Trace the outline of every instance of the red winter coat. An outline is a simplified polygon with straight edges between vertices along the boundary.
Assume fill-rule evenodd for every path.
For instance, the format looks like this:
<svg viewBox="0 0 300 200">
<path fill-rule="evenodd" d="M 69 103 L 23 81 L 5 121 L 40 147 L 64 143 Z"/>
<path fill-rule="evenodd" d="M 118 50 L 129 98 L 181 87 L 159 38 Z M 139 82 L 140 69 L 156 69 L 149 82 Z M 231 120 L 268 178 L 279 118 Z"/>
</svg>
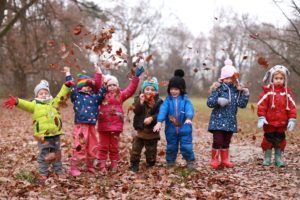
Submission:
<svg viewBox="0 0 300 200">
<path fill-rule="evenodd" d="M 138 86 L 139 82 L 139 78 L 134 76 L 126 89 L 122 91 L 115 97 L 115 94 L 112 93 L 108 91 L 105 95 L 105 98 L 103 99 L 102 103 L 99 108 L 98 123 L 98 131 L 101 132 L 105 131 L 116 132 L 122 132 L 123 130 L 124 118 L 124 114 L 122 106 L 123 102 L 132 96 L 135 92 Z"/>
<path fill-rule="evenodd" d="M 282 132 L 286 131 L 289 118 L 293 118 L 296 119 L 297 112 L 293 94 L 289 88 L 287 88 L 288 98 L 288 104 L 289 110 L 285 110 L 287 105 L 285 86 L 274 86 L 274 93 L 272 90 L 272 86 L 271 85 L 262 87 L 263 91 L 259 96 L 258 107 L 257 113 L 259 117 L 264 116 L 269 124 L 264 126 L 264 132 Z M 273 96 L 274 94 L 274 102 L 275 108 L 272 108 Z"/>
</svg>

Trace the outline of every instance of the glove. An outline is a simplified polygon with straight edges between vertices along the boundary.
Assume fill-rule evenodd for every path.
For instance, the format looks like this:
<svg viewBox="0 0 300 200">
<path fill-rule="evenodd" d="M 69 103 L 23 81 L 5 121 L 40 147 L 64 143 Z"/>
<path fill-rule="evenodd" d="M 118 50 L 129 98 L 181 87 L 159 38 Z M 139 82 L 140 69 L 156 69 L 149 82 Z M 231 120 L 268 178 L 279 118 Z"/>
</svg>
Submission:
<svg viewBox="0 0 300 200">
<path fill-rule="evenodd" d="M 229 100 L 225 98 L 221 97 L 219 97 L 218 100 L 218 104 L 222 107 L 224 107 L 229 104 Z"/>
<path fill-rule="evenodd" d="M 7 108 L 12 109 L 16 104 L 17 106 L 17 102 L 18 102 L 16 98 L 13 96 L 9 96 L 9 97 L 4 103 L 4 104 Z"/>
<path fill-rule="evenodd" d="M 75 85 L 74 81 L 72 80 L 67 81 L 65 82 L 65 86 L 70 87 Z"/>
<path fill-rule="evenodd" d="M 288 121 L 288 123 L 287 127 L 288 131 L 293 131 L 294 127 L 295 127 L 296 119 L 292 118 L 291 117 Z"/>
<path fill-rule="evenodd" d="M 141 66 L 138 66 L 135 72 L 135 76 L 139 77 L 144 71 L 144 67 L 143 66 L 139 67 Z"/>
<path fill-rule="evenodd" d="M 250 94 L 250 92 L 248 88 L 243 88 L 242 90 L 244 95 L 247 96 L 251 95 Z"/>
<path fill-rule="evenodd" d="M 259 117 L 257 125 L 258 128 L 262 128 L 264 124 L 268 124 L 268 121 L 267 123 L 266 118 L 262 116 L 263 117 Z"/>
</svg>

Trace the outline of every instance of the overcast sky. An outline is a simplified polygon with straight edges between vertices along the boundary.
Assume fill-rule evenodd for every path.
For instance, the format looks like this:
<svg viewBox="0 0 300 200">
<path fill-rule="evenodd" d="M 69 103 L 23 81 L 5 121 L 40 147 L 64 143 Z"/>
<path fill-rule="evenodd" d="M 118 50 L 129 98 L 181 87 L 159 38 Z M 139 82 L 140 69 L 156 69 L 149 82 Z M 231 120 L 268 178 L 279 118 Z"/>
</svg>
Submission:
<svg viewBox="0 0 300 200">
<path fill-rule="evenodd" d="M 223 7 L 228 11 L 232 10 L 242 15 L 247 13 L 253 18 L 257 17 L 257 21 L 272 23 L 275 25 L 284 25 L 287 21 L 280 11 L 275 5 L 272 0 L 150 0 L 151 4 L 155 7 L 159 8 L 164 16 L 166 17 L 173 13 L 184 23 L 193 34 L 195 36 L 199 35 L 199 33 L 207 33 L 214 23 L 218 23 L 219 22 L 213 18 L 218 17 L 219 12 Z M 290 2 L 289 0 L 281 0 L 285 6 L 282 5 L 285 11 L 290 12 L 289 7 L 285 5 Z M 125 0 L 129 6 L 134 4 L 139 3 L 139 0 Z M 93 0 L 101 6 L 104 6 L 103 0 Z M 118 2 L 117 0 L 113 1 L 105 0 L 111 2 Z M 296 0 L 297 4 L 300 0 Z M 164 20 L 168 23 L 168 19 Z"/>
</svg>

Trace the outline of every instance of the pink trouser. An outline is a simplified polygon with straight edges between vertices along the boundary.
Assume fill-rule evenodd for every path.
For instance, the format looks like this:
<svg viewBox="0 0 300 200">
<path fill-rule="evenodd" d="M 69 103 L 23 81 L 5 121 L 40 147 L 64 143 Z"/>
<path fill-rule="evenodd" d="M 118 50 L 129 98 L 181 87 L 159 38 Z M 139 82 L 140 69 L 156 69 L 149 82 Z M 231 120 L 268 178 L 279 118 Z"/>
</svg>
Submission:
<svg viewBox="0 0 300 200">
<path fill-rule="evenodd" d="M 99 134 L 100 140 L 99 147 L 98 156 L 97 156 L 99 160 L 107 160 L 108 154 L 109 152 L 109 156 L 110 160 L 114 161 L 118 161 L 119 159 L 119 144 L 118 146 L 120 132 L 100 132 L 99 130 Z"/>
<path fill-rule="evenodd" d="M 73 135 L 73 154 L 71 158 L 71 165 L 76 165 L 80 162 L 84 160 L 86 163 L 88 168 L 93 166 L 93 161 L 96 157 L 96 153 L 98 142 L 96 135 L 95 125 L 91 124 L 78 124 L 74 126 Z"/>
</svg>

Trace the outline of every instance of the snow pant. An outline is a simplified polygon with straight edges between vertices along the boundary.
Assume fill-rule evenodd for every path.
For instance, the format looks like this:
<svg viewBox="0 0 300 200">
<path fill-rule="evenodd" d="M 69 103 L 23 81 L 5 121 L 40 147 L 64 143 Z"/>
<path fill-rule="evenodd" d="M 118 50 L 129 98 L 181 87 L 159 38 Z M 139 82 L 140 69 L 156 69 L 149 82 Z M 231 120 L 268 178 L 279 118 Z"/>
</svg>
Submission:
<svg viewBox="0 0 300 200">
<path fill-rule="evenodd" d="M 142 149 L 145 147 L 145 151 L 146 161 L 148 164 L 156 162 L 157 148 L 158 139 L 145 139 L 137 137 L 136 136 L 133 140 L 130 161 L 135 161 L 139 162 L 140 161 Z"/>
<path fill-rule="evenodd" d="M 230 145 L 231 140 L 233 133 L 234 132 L 218 131 L 213 131 L 213 141 L 212 148 L 215 149 L 228 149 Z"/>
<path fill-rule="evenodd" d="M 180 151 L 183 157 L 186 161 L 193 161 L 195 160 L 195 156 L 193 150 L 192 137 L 192 133 L 182 133 L 176 134 L 176 132 L 166 132 L 167 147 L 166 152 L 166 158 L 167 162 L 173 162 L 176 160 L 178 152 L 178 148 L 180 144 Z"/>
<path fill-rule="evenodd" d="M 108 153 L 111 161 L 119 161 L 119 137 L 121 132 L 116 132 L 102 131 L 104 132 L 99 131 L 99 134 L 100 140 L 98 152 L 97 159 L 102 161 L 107 160 L 108 156 Z"/>
<path fill-rule="evenodd" d="M 279 148 L 282 151 L 284 151 L 286 144 L 285 136 L 286 138 L 285 132 L 266 132 L 268 133 L 264 133 L 264 137 L 262 141 L 261 146 L 263 150 L 264 151 L 265 151 L 269 149 L 275 148 L 275 149 Z"/>
<path fill-rule="evenodd" d="M 74 126 L 73 135 L 73 154 L 71 158 L 71 166 L 76 166 L 79 162 L 84 161 L 86 162 L 87 167 L 91 167 L 93 166 L 93 162 L 96 157 L 98 141 L 96 135 L 95 125 L 93 124 L 78 124 Z"/>
<path fill-rule="evenodd" d="M 55 135 L 57 136 L 45 137 L 44 136 L 44 140 L 42 144 L 39 140 L 38 144 L 39 154 L 37 158 L 37 160 L 39 167 L 39 172 L 41 176 L 48 176 L 48 173 L 49 163 L 46 162 L 45 157 L 50 153 L 54 153 L 56 154 L 56 158 L 52 163 L 53 168 L 56 174 L 58 174 L 62 173 L 61 150 L 60 152 L 60 135 Z"/>
</svg>

